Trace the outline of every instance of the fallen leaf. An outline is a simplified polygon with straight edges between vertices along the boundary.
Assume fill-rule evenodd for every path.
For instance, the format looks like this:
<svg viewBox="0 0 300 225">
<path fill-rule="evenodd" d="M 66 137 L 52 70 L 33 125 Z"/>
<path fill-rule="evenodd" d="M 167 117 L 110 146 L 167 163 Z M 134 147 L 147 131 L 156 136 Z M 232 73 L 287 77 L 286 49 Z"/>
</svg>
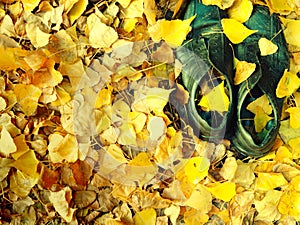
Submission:
<svg viewBox="0 0 300 225">
<path fill-rule="evenodd" d="M 29 150 L 18 158 L 18 159 L 11 164 L 14 167 L 30 177 L 32 177 L 34 178 L 38 176 L 39 175 L 37 170 L 39 162 L 33 150 Z"/>
<path fill-rule="evenodd" d="M 40 1 L 41 0 L 22 0 L 22 5 L 23 3 L 24 10 L 30 12 L 39 5 Z"/>
<path fill-rule="evenodd" d="M 249 63 L 245 61 L 240 61 L 238 60 L 236 64 L 236 69 L 234 79 L 234 84 L 237 85 L 238 85 L 249 78 L 252 75 L 256 68 L 256 64 L 254 63 Z"/>
<path fill-rule="evenodd" d="M 259 47 L 261 55 L 261 56 L 265 56 L 273 54 L 277 52 L 278 48 L 278 46 L 271 41 L 265 38 L 260 38 L 258 42 Z"/>
<path fill-rule="evenodd" d="M 22 198 L 26 197 L 30 192 L 33 187 L 37 184 L 38 180 L 38 176 L 33 177 L 25 174 L 18 170 L 14 172 L 13 172 L 11 176 L 10 177 L 10 190 L 12 191 L 18 196 Z"/>
<path fill-rule="evenodd" d="M 165 40 L 168 45 L 172 47 L 179 47 L 183 42 L 186 38 L 187 35 L 191 29 L 190 25 L 193 20 L 194 20 L 195 16 L 185 20 L 173 20 L 169 21 L 165 20 L 159 20 L 152 26 L 148 29 L 149 34 L 153 41 L 158 42 L 161 40 Z M 172 28 L 176 27 L 176 30 Z"/>
<path fill-rule="evenodd" d="M 285 23 L 286 28 L 283 30 L 284 34 L 285 37 L 288 44 L 294 45 L 298 47 L 300 47 L 300 42 L 299 38 L 300 32 L 297 28 L 300 24 L 300 20 L 294 20 L 288 19 L 290 20 L 283 20 L 284 25 Z"/>
<path fill-rule="evenodd" d="M 246 27 L 240 22 L 234 19 L 228 19 L 226 18 L 221 20 L 222 26 L 225 34 L 228 38 L 233 44 L 237 44 L 241 43 L 245 39 L 252 34 L 256 33 L 258 31 L 256 30 L 251 30 Z"/>
<path fill-rule="evenodd" d="M 225 9 L 229 8 L 230 7 L 231 7 L 234 2 L 234 0 L 203 0 L 202 3 L 206 5 L 215 5 L 224 10 Z"/>
<path fill-rule="evenodd" d="M 296 73 L 290 72 L 286 70 L 285 70 L 283 75 L 280 80 L 276 89 L 276 96 L 279 98 L 281 98 L 292 95 L 300 86 L 300 79 L 297 75 Z"/>
<path fill-rule="evenodd" d="M 209 216 L 208 215 L 204 213 L 199 210 L 198 210 L 191 208 L 184 212 L 184 221 L 186 225 L 203 225 L 208 222 L 209 218 Z"/>
<path fill-rule="evenodd" d="M 256 114 L 257 110 L 257 106 L 258 107 L 262 108 L 265 113 L 265 114 L 270 115 L 272 112 L 272 108 L 270 104 L 269 100 L 266 94 L 264 94 L 247 105 L 246 109 L 250 111 L 254 114 Z"/>
<path fill-rule="evenodd" d="M 225 161 L 225 162 L 223 166 L 220 171 L 220 175 L 225 179 L 228 180 L 232 180 L 234 178 L 238 165 L 236 159 L 233 157 L 228 157 Z"/>
<path fill-rule="evenodd" d="M 147 127 L 148 132 L 149 130 L 150 139 L 154 141 L 159 141 L 159 139 L 161 139 L 164 134 L 165 136 L 166 130 L 167 128 L 165 123 L 163 119 L 163 118 L 155 116 L 150 116 L 149 118 L 148 116 Z"/>
<path fill-rule="evenodd" d="M 171 206 L 165 209 L 164 212 L 166 216 L 168 216 L 172 224 L 172 225 L 176 225 L 176 222 L 180 212 L 180 207 L 176 205 L 171 205 Z"/>
<path fill-rule="evenodd" d="M 290 124 L 291 128 L 296 129 L 300 128 L 300 107 L 291 107 L 286 110 L 285 111 L 289 113 L 290 117 Z"/>
<path fill-rule="evenodd" d="M 122 17 L 127 18 L 142 18 L 144 11 L 144 0 L 131 0 L 129 5 L 124 9 L 122 13 Z"/>
<path fill-rule="evenodd" d="M 288 0 L 280 0 L 282 1 L 276 0 L 268 0 L 267 3 L 269 7 L 271 12 L 274 12 L 279 13 L 284 15 L 285 14 L 289 14 L 293 9 L 294 5 L 294 1 Z"/>
<path fill-rule="evenodd" d="M 13 139 L 10 134 L 7 130 L 5 126 L 3 126 L 0 135 L 0 153 L 4 155 L 4 156 L 8 156 L 12 153 L 16 152 L 17 151 L 17 147 Z"/>
<path fill-rule="evenodd" d="M 137 225 L 155 225 L 156 223 L 156 216 L 157 216 L 156 212 L 153 208 L 149 208 L 138 212 L 137 211 L 133 218 L 134 224 Z"/>
<path fill-rule="evenodd" d="M 39 88 L 31 84 L 25 85 L 27 84 L 16 84 L 14 90 L 14 92 L 17 98 L 18 102 L 21 106 L 23 110 L 26 115 L 30 116 L 34 114 L 37 108 L 38 104 L 39 97 L 41 96 L 42 92 Z"/>
<path fill-rule="evenodd" d="M 236 0 L 238 1 L 234 1 L 233 5 L 228 9 L 228 12 L 229 18 L 234 19 L 242 23 L 246 22 L 250 17 L 252 13 L 253 9 L 253 5 L 251 1 L 249 0 Z"/>
<path fill-rule="evenodd" d="M 25 27 L 27 35 L 30 40 L 32 44 L 35 48 L 38 48 L 46 46 L 49 42 L 49 40 L 50 36 L 52 35 L 41 30 L 39 26 L 38 26 L 34 23 L 30 22 L 32 23 L 26 23 Z"/>
<path fill-rule="evenodd" d="M 256 185 L 256 189 L 259 190 L 265 190 L 265 191 L 274 189 L 275 188 L 283 186 L 287 184 L 289 184 L 288 183 L 284 176 L 280 173 L 259 173 L 257 174 Z"/>
<path fill-rule="evenodd" d="M 262 107 L 257 106 L 254 118 L 254 122 L 255 130 L 257 133 L 263 132 L 262 131 L 266 126 L 268 122 L 273 118 L 269 116 L 265 113 L 265 112 Z"/>
<path fill-rule="evenodd" d="M 292 148 L 292 153 L 293 159 L 298 159 L 300 156 L 300 137 L 295 137 L 297 138 L 292 138 L 288 141 L 288 145 Z"/>
<path fill-rule="evenodd" d="M 287 191 L 283 193 L 283 194 L 278 205 L 278 209 L 280 213 L 284 215 L 288 215 L 293 217 L 297 220 L 299 220 L 300 218 L 300 192 L 292 191 Z"/>
<path fill-rule="evenodd" d="M 54 133 L 49 135 L 49 144 L 48 146 L 50 161 L 54 163 L 71 162 L 75 162 L 78 158 L 78 144 L 76 139 L 75 136 L 68 134 L 65 136 L 63 136 L 57 133 Z"/>
<path fill-rule="evenodd" d="M 233 182 L 226 182 L 222 183 L 216 182 L 217 183 L 213 183 L 206 186 L 207 190 L 218 199 L 228 202 L 236 195 L 236 184 Z"/>
<path fill-rule="evenodd" d="M 75 20 L 77 20 L 82 14 L 85 10 L 88 4 L 88 0 L 78 0 L 73 6 L 69 12 L 68 11 L 69 20 L 70 18 L 70 23 L 73 24 Z"/>
<path fill-rule="evenodd" d="M 279 212 L 277 207 L 280 199 L 283 193 L 280 191 L 274 190 L 270 190 L 268 191 L 267 191 L 263 199 L 259 200 L 256 200 L 254 204 L 258 212 L 258 214 L 256 218 L 259 220 L 267 221 L 270 223 L 279 219 L 280 219 L 281 215 Z"/>
<path fill-rule="evenodd" d="M 208 111 L 214 111 L 223 112 L 227 112 L 229 107 L 229 98 L 227 94 L 225 92 L 224 81 L 222 81 L 219 85 L 215 86 L 210 92 L 202 97 L 199 103 L 199 106 L 201 106 L 203 110 Z"/>
<path fill-rule="evenodd" d="M 207 213 L 211 210 L 212 206 L 212 197 L 210 193 L 203 185 L 199 184 L 195 187 L 195 188 L 191 195 L 184 203 L 185 206 L 188 206 L 200 211 L 203 213 Z"/>
<path fill-rule="evenodd" d="M 99 17 L 98 18 L 95 14 L 91 14 L 87 19 L 87 25 L 86 32 L 89 38 L 89 42 L 93 48 L 110 48 L 113 43 L 118 39 L 118 34 L 113 28 L 108 26 L 101 21 Z"/>
<path fill-rule="evenodd" d="M 152 26 L 154 23 L 155 25 L 156 19 L 156 5 L 155 0 L 144 0 L 144 13 L 147 19 L 149 25 Z"/>
<path fill-rule="evenodd" d="M 68 223 L 72 221 L 74 213 L 77 210 L 69 207 L 69 203 L 72 198 L 72 189 L 71 191 L 70 187 L 66 187 L 61 190 L 56 192 L 50 192 L 49 199 L 55 209 L 64 220 Z"/>
</svg>

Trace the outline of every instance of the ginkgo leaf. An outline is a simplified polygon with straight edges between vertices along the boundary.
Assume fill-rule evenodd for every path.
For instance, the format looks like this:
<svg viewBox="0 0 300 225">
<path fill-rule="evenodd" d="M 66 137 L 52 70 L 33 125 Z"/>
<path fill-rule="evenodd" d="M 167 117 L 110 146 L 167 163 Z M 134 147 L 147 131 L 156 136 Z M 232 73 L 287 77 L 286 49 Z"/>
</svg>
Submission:
<svg viewBox="0 0 300 225">
<path fill-rule="evenodd" d="M 300 47 L 300 39 L 298 38 L 300 34 L 300 30 L 298 28 L 300 25 L 300 20 L 294 20 L 288 19 L 287 21 L 286 19 L 285 26 L 286 26 L 284 30 L 283 30 L 285 38 L 288 44 L 294 45 L 295 46 Z"/>
<path fill-rule="evenodd" d="M 81 15 L 85 10 L 88 4 L 88 0 L 78 0 L 73 6 L 69 12 L 68 14 L 70 21 L 71 24 L 73 24 L 73 22 L 81 16 Z"/>
<path fill-rule="evenodd" d="M 208 213 L 211 209 L 212 205 L 212 197 L 210 193 L 203 185 L 199 184 L 195 187 L 195 188 L 191 195 L 184 204 L 184 205 L 192 207 L 195 209 L 199 210 L 204 213 Z"/>
<path fill-rule="evenodd" d="M 296 129 L 300 128 L 300 107 L 291 107 L 286 110 L 284 110 L 290 114 L 290 124 L 291 128 Z"/>
<path fill-rule="evenodd" d="M 212 195 L 219 199 L 227 202 L 231 200 L 236 194 L 236 186 L 234 182 L 226 182 L 222 183 L 216 182 L 217 183 L 208 184 L 210 185 L 205 187 L 211 192 Z"/>
<path fill-rule="evenodd" d="M 78 144 L 75 136 L 68 134 L 64 137 L 61 135 L 57 133 L 52 133 L 54 134 L 49 135 L 49 144 L 48 146 L 50 161 L 54 163 L 61 163 L 65 161 L 68 162 L 75 162 L 78 158 Z"/>
<path fill-rule="evenodd" d="M 37 159 L 33 150 L 31 150 L 25 153 L 21 156 L 14 162 L 12 164 L 15 168 L 21 171 L 31 177 L 36 177 L 37 174 L 38 176 L 37 169 L 39 162 Z"/>
<path fill-rule="evenodd" d="M 294 159 L 298 159 L 300 156 L 300 137 L 295 137 L 297 138 L 293 138 L 288 141 L 288 145 L 291 147 L 292 151 L 293 160 Z"/>
<path fill-rule="evenodd" d="M 259 47 L 261 55 L 262 56 L 270 55 L 273 54 L 278 50 L 278 46 L 271 41 L 266 38 L 260 38 L 258 42 Z"/>
<path fill-rule="evenodd" d="M 259 173 L 257 174 L 256 185 L 256 189 L 259 190 L 271 190 L 275 188 L 280 187 L 287 184 L 288 183 L 283 174 L 279 173 Z"/>
<path fill-rule="evenodd" d="M 244 61 L 240 61 L 238 60 L 236 64 L 236 70 L 234 80 L 234 84 L 237 85 L 238 85 L 249 78 L 252 75 L 256 68 L 256 64 L 255 63 L 251 63 Z"/>
<path fill-rule="evenodd" d="M 155 225 L 156 223 L 156 211 L 152 208 L 148 208 L 136 213 L 133 218 L 134 222 L 135 225 Z"/>
<path fill-rule="evenodd" d="M 189 159 L 188 159 L 184 166 L 184 170 L 185 174 L 188 179 L 189 182 L 193 184 L 196 184 L 206 177 L 208 174 L 208 170 L 210 166 L 210 164 L 209 160 L 205 157 L 193 157 Z"/>
<path fill-rule="evenodd" d="M 258 31 L 256 30 L 251 30 L 246 27 L 240 22 L 234 19 L 231 19 L 225 18 L 221 20 L 222 26 L 225 34 L 228 38 L 233 44 L 238 44 L 240 43 L 249 36 L 254 33 Z"/>
<path fill-rule="evenodd" d="M 99 19 L 101 18 L 97 17 L 93 12 L 87 19 L 87 25 L 86 32 L 89 38 L 89 41 L 92 47 L 97 48 L 110 48 L 113 43 L 118 39 L 118 34 L 112 27 L 108 26 Z"/>
<path fill-rule="evenodd" d="M 289 96 L 295 92 L 300 86 L 300 79 L 297 75 L 296 73 L 290 72 L 286 70 L 285 70 L 283 75 L 280 80 L 276 89 L 276 94 L 278 98 L 282 98 L 288 96 Z"/>
<path fill-rule="evenodd" d="M 251 1 L 249 0 L 238 0 L 234 2 L 234 4 L 228 10 L 228 12 L 229 18 L 234 19 L 242 23 L 246 22 L 248 20 L 252 13 L 253 9 L 253 5 Z"/>
<path fill-rule="evenodd" d="M 203 110 L 208 111 L 214 111 L 223 112 L 227 112 L 229 107 L 229 98 L 225 92 L 224 82 L 223 80 L 220 84 L 215 87 L 207 94 L 202 97 L 199 103 L 199 106 L 201 106 Z"/>
<path fill-rule="evenodd" d="M 283 14 L 287 14 L 293 10 L 294 2 L 295 1 L 287 0 L 268 0 L 267 2 L 271 12 L 275 11 L 274 12 Z"/>
<path fill-rule="evenodd" d="M 3 126 L 0 135 L 0 153 L 4 155 L 4 156 L 8 156 L 12 153 L 16 152 L 17 150 L 17 148 L 15 144 L 13 139 L 10 134 L 7 130 L 5 126 Z"/>
<path fill-rule="evenodd" d="M 26 115 L 30 116 L 34 114 L 37 108 L 38 104 L 39 97 L 41 96 L 42 92 L 39 88 L 31 84 L 28 85 L 24 84 L 16 84 L 15 89 L 14 87 L 14 92 L 17 98 L 18 102 L 21 106 L 23 110 Z"/>
<path fill-rule="evenodd" d="M 259 106 L 257 106 L 256 109 L 254 120 L 255 131 L 258 133 L 259 133 L 264 129 L 267 124 L 267 123 L 273 118 L 267 115 L 269 114 L 266 114 L 263 108 Z"/>
<path fill-rule="evenodd" d="M 300 192 L 294 191 L 290 190 L 292 191 L 287 191 L 284 193 L 283 194 L 278 205 L 278 209 L 281 214 L 284 215 L 288 215 L 293 217 L 297 220 L 299 220 L 300 218 Z"/>
<path fill-rule="evenodd" d="M 231 7 L 234 2 L 234 0 L 202 0 L 202 3 L 206 5 L 215 5 L 224 10 L 225 9 L 226 9 L 230 7 Z"/>
<path fill-rule="evenodd" d="M 157 21 L 154 25 L 149 28 L 148 31 L 152 40 L 157 42 L 161 40 L 165 40 L 167 44 L 168 44 L 172 47 L 177 47 L 181 45 L 186 38 L 187 35 L 191 29 L 190 25 L 196 16 L 194 16 L 190 18 L 185 20 L 170 20 L 172 21 L 165 20 L 161 20 Z M 173 28 L 176 27 L 176 29 Z"/>
<path fill-rule="evenodd" d="M 25 197 L 29 194 L 31 190 L 37 183 L 39 178 L 38 174 L 34 177 L 35 176 L 30 176 L 24 173 L 19 170 L 16 171 L 11 174 L 10 179 L 10 190 L 20 197 Z"/>
<path fill-rule="evenodd" d="M 97 98 L 95 102 L 95 108 L 101 108 L 101 107 L 106 105 L 111 104 L 112 100 L 112 93 L 113 89 L 109 84 L 108 87 L 103 89 L 98 92 Z"/>
<path fill-rule="evenodd" d="M 184 224 L 187 225 L 202 225 L 207 223 L 209 219 L 209 216 L 207 214 L 193 208 L 191 208 L 186 211 L 185 210 L 184 217 Z"/>
<path fill-rule="evenodd" d="M 70 222 L 72 221 L 73 215 L 76 210 L 77 209 L 70 208 L 69 205 L 69 201 L 71 200 L 72 196 L 72 191 L 70 187 L 65 187 L 65 188 L 57 192 L 50 192 L 49 199 L 55 209 L 65 221 L 69 223 Z"/>
<path fill-rule="evenodd" d="M 254 114 L 256 114 L 257 110 L 257 107 L 261 107 L 266 114 L 269 115 L 272 113 L 272 108 L 270 104 L 269 100 L 266 94 L 265 94 L 260 97 L 256 99 L 250 103 L 249 104 L 246 108 L 246 109 L 250 111 Z"/>
</svg>

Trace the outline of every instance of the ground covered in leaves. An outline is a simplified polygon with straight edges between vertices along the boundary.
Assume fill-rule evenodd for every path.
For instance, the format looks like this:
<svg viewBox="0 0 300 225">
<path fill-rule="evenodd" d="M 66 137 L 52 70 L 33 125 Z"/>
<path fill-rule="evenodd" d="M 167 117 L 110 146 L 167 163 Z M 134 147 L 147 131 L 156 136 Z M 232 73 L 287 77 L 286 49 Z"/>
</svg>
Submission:
<svg viewBox="0 0 300 225">
<path fill-rule="evenodd" d="M 300 80 L 297 75 L 300 70 L 300 38 L 299 1 L 283 0 L 250 1 L 246 0 L 204 0 L 204 4 L 215 4 L 228 11 L 232 20 L 224 30 L 227 36 L 240 43 L 245 37 L 232 33 L 232 26 L 238 23 L 241 27 L 246 15 L 251 15 L 253 3 L 267 5 L 272 12 L 280 14 L 286 39 L 289 45 L 291 67 L 285 73 L 277 89 L 277 96 L 286 98 L 279 136 L 272 151 L 265 157 L 258 159 L 238 159 L 228 140 L 215 144 L 200 140 L 189 125 L 183 107 L 190 97 L 179 82 L 182 65 L 175 57 L 174 50 L 183 43 L 190 29 L 192 18 L 185 20 L 177 20 L 185 1 L 125 0 L 92 1 L 80 0 L 34 1 L 24 0 L 0 0 L 0 209 L 0 224 L 89 224 L 118 225 L 125 224 L 150 225 L 185 224 L 189 225 L 210 224 L 296 224 L 300 219 L 300 95 L 298 91 Z M 244 62 L 234 81 L 238 83 L 251 75 L 254 66 Z M 277 49 L 269 40 L 262 40 L 260 51 L 271 55 Z M 261 108 L 266 103 L 261 100 Z"/>
</svg>

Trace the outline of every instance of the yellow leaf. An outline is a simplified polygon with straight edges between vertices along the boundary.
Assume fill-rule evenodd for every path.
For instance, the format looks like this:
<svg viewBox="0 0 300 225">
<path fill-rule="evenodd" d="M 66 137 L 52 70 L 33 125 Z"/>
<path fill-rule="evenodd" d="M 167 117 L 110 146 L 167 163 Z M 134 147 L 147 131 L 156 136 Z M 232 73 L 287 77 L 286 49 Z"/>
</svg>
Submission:
<svg viewBox="0 0 300 225">
<path fill-rule="evenodd" d="M 266 114 L 269 115 L 272 113 L 272 108 L 269 101 L 267 96 L 265 94 L 260 97 L 256 99 L 248 105 L 246 109 L 250 111 L 255 114 L 256 114 L 257 110 L 257 107 L 261 107 Z"/>
<path fill-rule="evenodd" d="M 293 159 L 297 159 L 300 158 L 300 137 L 295 137 L 297 138 L 293 138 L 288 141 L 288 145 L 292 148 L 292 153 Z"/>
<path fill-rule="evenodd" d="M 10 190 L 20 197 L 24 198 L 25 197 L 29 194 L 32 188 L 37 184 L 39 176 L 34 177 L 27 175 L 19 170 L 15 171 L 17 172 L 13 172 L 10 177 Z"/>
<path fill-rule="evenodd" d="M 293 0 L 269 0 L 267 1 L 269 8 L 270 6 L 270 10 L 275 12 L 278 13 L 283 14 L 287 14 L 293 10 L 294 2 Z"/>
<path fill-rule="evenodd" d="M 180 212 L 180 206 L 174 205 L 172 203 L 172 205 L 164 210 L 164 214 L 169 217 L 172 224 L 175 225 Z"/>
<path fill-rule="evenodd" d="M 144 0 L 144 9 L 145 7 L 144 13 L 147 19 L 149 25 L 152 26 L 154 23 L 155 25 L 156 19 L 156 5 L 155 0 Z M 174 9 L 174 13 L 175 15 L 175 11 Z"/>
<path fill-rule="evenodd" d="M 191 29 L 190 25 L 196 16 L 194 16 L 190 18 L 185 20 L 173 20 L 169 21 L 165 20 L 160 20 L 148 29 L 148 31 L 152 40 L 156 41 L 165 40 L 170 46 L 175 48 L 176 47 L 180 46 L 186 38 L 187 35 Z M 173 28 L 176 27 L 176 29 Z"/>
<path fill-rule="evenodd" d="M 10 134 L 7 130 L 5 126 L 3 126 L 0 135 L 0 153 L 4 155 L 4 156 L 8 156 L 12 153 L 16 152 L 17 150 L 17 148 L 15 144 L 13 139 Z"/>
<path fill-rule="evenodd" d="M 290 124 L 291 128 L 296 129 L 300 128 L 300 107 L 291 107 L 285 110 L 285 111 L 289 113 L 290 115 Z"/>
<path fill-rule="evenodd" d="M 220 84 L 215 87 L 207 94 L 202 97 L 199 103 L 199 106 L 201 106 L 203 110 L 208 111 L 214 111 L 223 112 L 227 112 L 229 107 L 229 98 L 225 92 L 224 83 L 224 81 L 223 80 Z"/>
<path fill-rule="evenodd" d="M 14 87 L 14 92 L 17 98 L 18 102 L 26 115 L 30 116 L 34 114 L 37 108 L 38 104 L 39 97 L 40 97 L 42 92 L 41 91 L 39 88 L 31 84 L 28 85 L 24 84 L 16 84 L 15 89 Z"/>
<path fill-rule="evenodd" d="M 222 26 L 225 34 L 228 38 L 233 44 L 238 44 L 240 43 L 249 36 L 254 33 L 258 31 L 256 30 L 251 30 L 246 27 L 241 23 L 234 19 L 228 19 L 226 18 L 221 20 Z"/>
<path fill-rule="evenodd" d="M 73 215 L 76 210 L 77 209 L 70 208 L 69 205 L 69 201 L 71 200 L 72 196 L 72 190 L 69 188 L 71 187 L 65 187 L 65 188 L 57 192 L 50 192 L 49 199 L 58 214 L 68 223 L 72 221 Z"/>
<path fill-rule="evenodd" d="M 257 174 L 256 185 L 256 189 L 261 190 L 271 190 L 275 188 L 283 186 L 287 184 L 289 184 L 288 183 L 284 176 L 280 173 L 259 173 Z"/>
<path fill-rule="evenodd" d="M 225 9 L 226 9 L 230 7 L 231 7 L 234 2 L 234 0 L 202 0 L 202 3 L 206 5 L 215 5 L 224 10 Z"/>
<path fill-rule="evenodd" d="M 25 12 L 26 11 L 30 12 L 38 6 L 40 2 L 40 0 L 24 0 L 20 1 L 22 2 Z"/>
<path fill-rule="evenodd" d="M 199 210 L 198 210 L 191 208 L 184 213 L 184 219 L 185 225 L 203 225 L 208 222 L 209 218 L 209 216 L 208 215 L 204 213 Z"/>
<path fill-rule="evenodd" d="M 33 46 L 36 48 L 44 47 L 45 46 L 49 43 L 49 39 L 51 35 L 41 30 L 39 26 L 36 25 L 38 24 L 32 23 L 26 23 L 25 27 L 26 31 L 26 33 Z"/>
<path fill-rule="evenodd" d="M 68 134 L 64 137 L 58 133 L 54 133 L 54 134 L 49 135 L 49 144 L 48 146 L 50 161 L 54 163 L 61 163 L 65 161 L 68 162 L 75 162 L 78 158 L 78 144 L 76 139 L 75 136 Z"/>
<path fill-rule="evenodd" d="M 76 4 L 75 3 L 69 12 L 68 15 L 70 20 L 70 24 L 73 24 L 74 21 L 80 17 L 85 10 L 88 4 L 88 0 L 78 0 Z"/>
<path fill-rule="evenodd" d="M 184 169 L 185 174 L 187 177 L 189 182 L 193 184 L 197 184 L 198 183 L 208 175 L 208 170 L 210 166 L 210 164 L 209 160 L 205 157 L 193 157 L 189 159 L 185 162 Z"/>
<path fill-rule="evenodd" d="M 300 39 L 298 38 L 300 34 L 300 30 L 298 29 L 300 25 L 300 20 L 295 20 L 287 19 L 289 20 L 284 20 L 284 21 L 286 28 L 283 30 L 285 38 L 288 44 L 294 45 L 295 46 L 300 47 Z"/>
<path fill-rule="evenodd" d="M 12 166 L 21 171 L 30 177 L 34 178 L 38 175 L 37 170 L 37 169 L 39 162 L 37 159 L 33 150 L 31 150 L 25 153 L 21 156 L 14 162 L 13 161 Z"/>
<path fill-rule="evenodd" d="M 87 19 L 87 25 L 86 32 L 89 38 L 89 42 L 93 48 L 110 48 L 113 43 L 118 40 L 118 34 L 112 27 L 108 26 L 101 21 L 99 17 L 97 17 L 93 12 Z"/>
<path fill-rule="evenodd" d="M 136 146 L 137 144 L 136 140 L 137 142 L 136 132 L 133 125 L 127 122 L 125 122 L 118 128 L 120 129 L 120 133 L 118 139 L 118 143 L 124 145 L 131 145 Z"/>
<path fill-rule="evenodd" d="M 271 41 L 265 38 L 260 38 L 258 42 L 259 47 L 261 55 L 262 56 L 270 55 L 275 53 L 276 51 L 277 53 L 278 47 L 278 46 Z"/>
<path fill-rule="evenodd" d="M 2 111 L 6 109 L 7 105 L 6 101 L 1 95 L 0 98 L 0 111 Z"/>
<path fill-rule="evenodd" d="M 144 127 L 145 124 L 147 120 L 147 116 L 143 113 L 142 112 L 138 112 L 132 111 L 134 112 L 129 112 L 129 121 L 134 127 L 136 133 L 137 133 L 141 132 Z"/>
<path fill-rule="evenodd" d="M 137 211 L 133 218 L 134 222 L 135 225 L 155 225 L 156 223 L 156 212 L 153 208 L 149 208 L 138 212 Z"/>
<path fill-rule="evenodd" d="M 0 69 L 6 71 L 14 70 L 15 69 L 19 68 L 28 69 L 28 66 L 23 59 L 27 54 L 28 53 L 24 50 L 17 48 L 6 48 L 2 45 L 0 45 L 0 56 L 1 54 L 0 61 Z"/>
<path fill-rule="evenodd" d="M 109 85 L 108 85 L 107 89 L 103 89 L 98 92 L 96 101 L 95 102 L 95 108 L 101 108 L 103 106 L 111 104 L 112 100 L 112 92 L 113 88 Z"/>
<path fill-rule="evenodd" d="M 257 105 L 254 119 L 255 130 L 257 133 L 261 132 L 265 127 L 267 124 L 272 118 L 273 117 L 268 116 L 265 112 L 262 107 L 258 106 Z"/>
<path fill-rule="evenodd" d="M 234 19 L 242 23 L 246 22 L 248 20 L 252 13 L 253 9 L 253 5 L 251 1 L 249 0 L 238 0 L 234 2 L 234 4 L 228 10 L 228 12 L 229 18 Z"/>
<path fill-rule="evenodd" d="M 285 162 L 286 160 L 290 160 L 288 161 L 292 160 L 292 154 L 289 149 L 285 146 L 280 146 L 276 152 L 276 154 L 275 161 L 280 162 Z"/>
<path fill-rule="evenodd" d="M 294 191 L 300 192 L 300 176 L 299 175 L 295 177 L 291 180 L 290 185 L 292 186 L 293 190 L 296 190 Z"/>
<path fill-rule="evenodd" d="M 300 219 L 300 192 L 292 191 L 286 191 L 281 198 L 279 203 L 278 205 L 278 209 L 281 214 L 285 215 L 289 215 L 295 217 L 296 221 Z"/>
<path fill-rule="evenodd" d="M 138 19 L 136 18 L 125 18 L 123 22 L 123 26 L 125 31 L 128 32 L 130 32 L 134 30 L 135 26 L 138 21 Z"/>
<path fill-rule="evenodd" d="M 229 180 L 233 179 L 236 173 L 237 167 L 238 167 L 237 162 L 235 158 L 236 157 L 228 157 L 225 162 L 223 166 L 220 171 L 220 174 L 224 179 Z"/>
<path fill-rule="evenodd" d="M 258 212 L 258 214 L 256 218 L 259 220 L 267 221 L 270 223 L 279 219 L 280 219 L 280 215 L 281 216 L 277 208 L 278 203 L 282 195 L 282 192 L 280 191 L 273 190 L 269 190 L 263 199 L 259 201 L 257 199 L 255 202 L 255 206 Z"/>
<path fill-rule="evenodd" d="M 215 183 L 209 184 L 206 188 L 210 191 L 212 195 L 219 199 L 227 202 L 231 200 L 236 194 L 236 187 L 235 183 L 231 182 L 227 182 L 221 183 L 217 182 Z"/>
<path fill-rule="evenodd" d="M 184 204 L 184 205 L 189 206 L 193 208 L 202 212 L 203 213 L 207 213 L 211 210 L 212 206 L 212 197 L 209 191 L 206 189 L 200 184 L 198 184 L 187 201 Z"/>
<path fill-rule="evenodd" d="M 280 80 L 276 89 L 276 94 L 278 98 L 282 98 L 288 96 L 289 96 L 292 94 L 299 88 L 300 84 L 300 79 L 297 75 L 296 73 L 290 72 L 286 70 L 285 70 L 283 75 Z"/>
<path fill-rule="evenodd" d="M 117 0 L 118 4 L 119 2 L 120 4 L 123 8 L 127 8 L 129 5 L 131 1 L 132 0 Z"/>
<path fill-rule="evenodd" d="M 61 87 L 56 87 L 56 90 L 57 100 L 56 100 L 52 102 L 51 103 L 52 106 L 60 106 L 64 105 L 70 101 L 71 100 L 71 96 L 70 95 L 66 90 Z"/>
<path fill-rule="evenodd" d="M 236 64 L 236 70 L 234 80 L 234 84 L 237 85 L 238 85 L 249 78 L 255 70 L 256 69 L 256 65 L 255 63 L 251 63 L 244 61 L 240 61 L 238 60 Z"/>
</svg>

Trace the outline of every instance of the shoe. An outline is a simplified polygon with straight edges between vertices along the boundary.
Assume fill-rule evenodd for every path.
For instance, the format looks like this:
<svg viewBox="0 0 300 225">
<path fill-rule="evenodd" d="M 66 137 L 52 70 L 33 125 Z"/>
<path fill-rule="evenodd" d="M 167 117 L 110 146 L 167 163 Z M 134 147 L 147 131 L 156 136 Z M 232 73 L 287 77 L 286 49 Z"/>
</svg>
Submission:
<svg viewBox="0 0 300 225">
<path fill-rule="evenodd" d="M 184 17 L 186 19 L 196 15 L 196 17 L 191 25 L 192 29 L 183 45 L 176 50 L 176 56 L 182 62 L 183 66 L 181 73 L 182 77 L 182 85 L 186 88 L 190 95 L 189 101 L 186 107 L 189 119 L 189 123 L 193 128 L 195 134 L 199 133 L 199 136 L 206 140 L 215 141 L 223 139 L 228 133 L 228 122 L 232 119 L 234 102 L 233 95 L 233 55 L 232 48 L 229 41 L 222 31 L 221 19 L 227 16 L 225 12 L 221 10 L 216 6 L 208 6 L 203 4 L 198 0 L 192 0 L 187 7 Z M 224 82 L 226 95 L 228 96 L 229 100 L 228 110 L 222 112 L 205 110 L 198 105 L 202 97 L 209 92 L 215 87 Z M 221 104 L 226 103 L 223 99 L 214 99 Z"/>
<path fill-rule="evenodd" d="M 243 24 L 251 30 L 258 30 L 257 32 L 249 36 L 240 44 L 234 46 L 235 55 L 239 60 L 243 60 L 252 63 L 256 63 L 256 70 L 248 79 L 239 85 L 237 96 L 237 122 L 234 135 L 232 139 L 233 146 L 243 155 L 257 157 L 261 157 L 270 151 L 273 145 L 279 130 L 283 99 L 278 99 L 275 92 L 278 83 L 285 70 L 289 68 L 289 57 L 286 43 L 279 19 L 275 14 L 270 15 L 268 8 L 263 6 L 255 6 L 252 14 L 248 21 Z M 266 95 L 272 108 L 271 120 L 267 124 L 263 131 L 259 133 L 255 132 L 253 119 L 255 115 L 246 109 L 248 104 L 264 94 Z M 258 40 L 263 37 L 266 38 L 278 46 L 277 52 L 273 54 L 265 56 L 261 56 L 258 44 Z"/>
</svg>

